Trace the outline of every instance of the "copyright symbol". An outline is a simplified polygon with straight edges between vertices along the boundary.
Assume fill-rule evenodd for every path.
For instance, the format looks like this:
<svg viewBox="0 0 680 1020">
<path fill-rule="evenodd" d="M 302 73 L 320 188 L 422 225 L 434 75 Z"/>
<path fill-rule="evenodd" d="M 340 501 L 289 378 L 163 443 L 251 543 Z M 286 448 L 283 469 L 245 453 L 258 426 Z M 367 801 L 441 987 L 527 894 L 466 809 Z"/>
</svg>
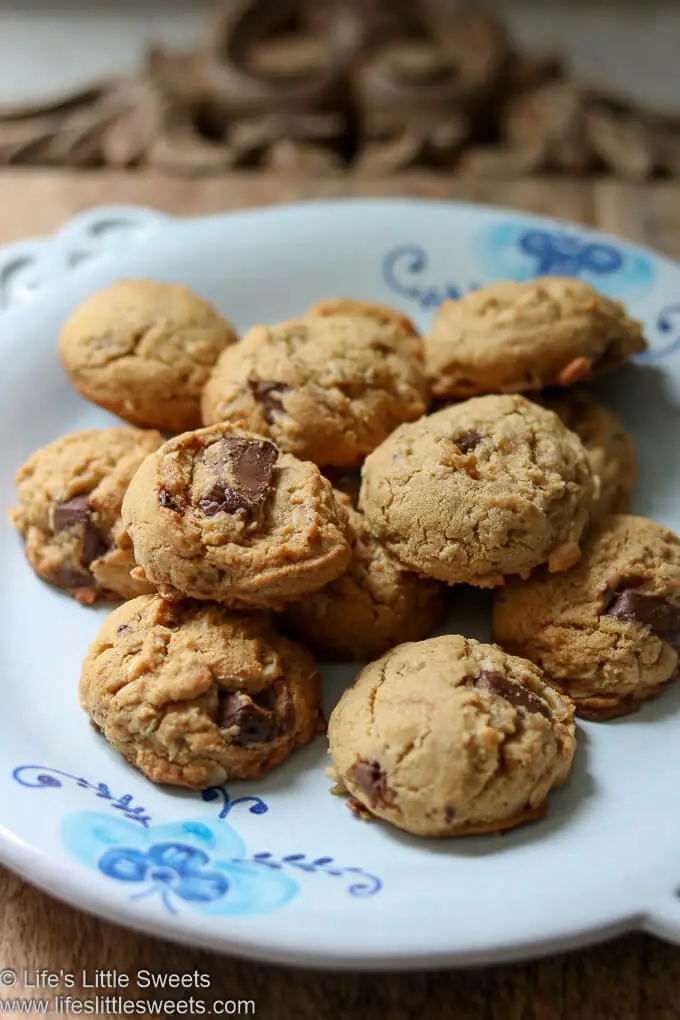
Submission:
<svg viewBox="0 0 680 1020">
<path fill-rule="evenodd" d="M 17 981 L 17 974 L 15 970 L 10 968 L 7 968 L 0 970 L 0 985 L 7 987 L 12 987 L 16 985 Z"/>
</svg>

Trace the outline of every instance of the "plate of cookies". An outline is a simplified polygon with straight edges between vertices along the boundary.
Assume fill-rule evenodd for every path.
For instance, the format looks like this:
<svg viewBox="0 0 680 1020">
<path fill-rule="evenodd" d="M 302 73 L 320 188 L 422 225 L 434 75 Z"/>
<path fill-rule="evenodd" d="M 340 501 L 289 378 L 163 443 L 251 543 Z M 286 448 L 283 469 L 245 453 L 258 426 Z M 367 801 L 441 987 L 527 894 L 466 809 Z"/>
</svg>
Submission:
<svg viewBox="0 0 680 1020">
<path fill-rule="evenodd" d="M 35 884 L 84 910 L 181 942 L 280 963 L 356 969 L 395 969 L 520 959 L 643 928 L 680 943 L 680 816 L 673 812 L 680 765 L 680 496 L 680 266 L 641 247 L 561 221 L 463 204 L 393 200 L 321 202 L 179 221 L 136 207 L 102 207 L 71 221 L 57 235 L 0 249 L 0 484 L 7 516 L 1 531 L 0 860 Z"/>
</svg>

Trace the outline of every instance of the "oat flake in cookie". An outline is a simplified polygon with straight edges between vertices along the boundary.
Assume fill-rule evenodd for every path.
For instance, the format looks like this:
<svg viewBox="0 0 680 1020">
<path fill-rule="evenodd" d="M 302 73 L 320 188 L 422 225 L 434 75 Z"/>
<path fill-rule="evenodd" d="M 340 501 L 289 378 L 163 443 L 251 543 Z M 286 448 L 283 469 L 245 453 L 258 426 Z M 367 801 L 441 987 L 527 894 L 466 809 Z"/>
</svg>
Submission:
<svg viewBox="0 0 680 1020">
<path fill-rule="evenodd" d="M 612 515 L 587 539 L 581 561 L 573 571 L 552 577 L 539 570 L 529 581 L 510 583 L 496 594 L 493 622 L 493 637 L 509 651 L 535 661 L 574 701 L 578 715 L 597 720 L 628 714 L 662 691 L 663 685 L 677 677 L 680 651 L 680 540 L 671 531 L 652 521 L 631 515 Z"/>
<path fill-rule="evenodd" d="M 586 452 L 577 436 L 568 431 L 556 415 L 519 395 L 477 397 L 400 427 L 366 459 L 363 468 L 359 505 L 376 537 L 407 569 L 448 582 L 490 587 L 502 584 L 506 575 L 527 576 L 533 568 L 546 561 L 553 572 L 569 569 L 580 557 L 579 545 L 597 489 Z"/>
<path fill-rule="evenodd" d="M 211 370 L 222 351 L 237 340 L 234 330 L 209 304 L 184 287 L 150 280 L 131 280 L 119 282 L 93 294 L 75 310 L 63 326 L 59 343 L 59 355 L 73 385 L 83 396 L 135 425 L 154 427 L 166 432 L 179 432 L 201 426 L 200 395 Z"/>
<path fill-rule="evenodd" d="M 346 569 L 351 555 L 347 510 L 336 502 L 330 482 L 322 476 L 317 466 L 283 453 L 267 439 L 225 424 L 186 433 L 169 441 L 144 461 L 134 478 L 123 504 L 123 518 L 133 543 L 140 576 L 156 585 L 165 596 L 210 599 L 238 607 L 275 607 L 331 581 Z"/>
<path fill-rule="evenodd" d="M 417 836 L 442 837 L 500 831 L 537 818 L 545 812 L 549 791 L 567 780 L 575 747 L 574 711 L 569 700 L 549 685 L 534 664 L 507 654 L 498 648 L 453 634 L 401 645 L 366 667 L 340 700 L 329 719 L 328 736 L 338 793 L 345 791 L 368 812 Z"/>
<path fill-rule="evenodd" d="M 544 277 L 524 282 L 506 281 L 491 284 L 457 300 L 445 301 L 438 310 L 429 333 L 425 338 L 425 361 L 433 395 L 439 399 L 467 397 L 485 393 L 529 392 L 552 386 L 567 386 L 577 381 L 620 366 L 632 355 L 646 348 L 641 325 L 627 316 L 623 305 L 600 294 L 584 281 L 557 277 Z"/>
<path fill-rule="evenodd" d="M 153 589 L 148 582 L 129 576 L 135 565 L 131 544 L 121 521 L 121 505 L 130 480 L 143 460 L 163 442 L 161 433 L 124 427 L 78 431 L 65 436 L 36 451 L 16 474 L 19 506 L 10 513 L 11 520 L 26 541 L 26 557 L 36 573 L 51 583 L 64 589 L 82 603 L 92 603 L 101 598 L 131 598 Z"/>
<path fill-rule="evenodd" d="M 112 613 L 104 622 L 83 663 L 80 684 L 80 704 L 113 747 L 153 782 L 203 788 L 235 778 L 256 778 L 283 762 L 295 748 L 307 744 L 324 725 L 320 712 L 320 682 L 312 657 L 305 649 L 277 634 L 262 614 L 234 614 L 222 606 L 188 600 L 170 602 L 155 594 L 131 600 Z"/>
<path fill-rule="evenodd" d="M 427 410 L 429 398 L 418 336 L 389 321 L 382 322 L 369 315 L 316 315 L 270 326 L 256 326 L 220 357 L 203 394 L 203 419 L 206 424 L 229 421 L 262 434 L 277 443 L 281 450 L 324 467 L 353 468 L 400 423 L 415 420 Z"/>
</svg>

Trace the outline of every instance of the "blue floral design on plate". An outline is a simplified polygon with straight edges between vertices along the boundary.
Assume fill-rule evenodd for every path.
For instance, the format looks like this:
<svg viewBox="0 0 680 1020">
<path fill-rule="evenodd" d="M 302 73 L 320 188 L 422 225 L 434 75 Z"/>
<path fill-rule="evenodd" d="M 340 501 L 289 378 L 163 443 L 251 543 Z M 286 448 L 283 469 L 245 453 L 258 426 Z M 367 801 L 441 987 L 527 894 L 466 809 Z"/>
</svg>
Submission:
<svg viewBox="0 0 680 1020">
<path fill-rule="evenodd" d="M 260 796 L 248 795 L 232 798 L 226 787 L 211 787 L 200 792 L 203 802 L 221 804 L 216 820 L 191 819 L 153 827 L 150 814 L 142 806 L 133 806 L 134 795 L 113 796 L 107 783 L 93 783 L 84 778 L 50 766 L 24 765 L 14 769 L 11 776 L 19 785 L 32 790 L 61 789 L 66 781 L 74 783 L 79 789 L 93 793 L 124 817 L 95 812 L 82 812 L 67 816 L 62 823 L 62 841 L 66 850 L 87 867 L 95 869 L 106 877 L 134 889 L 130 897 L 134 901 L 158 896 L 167 911 L 174 914 L 183 906 L 211 915 L 244 915 L 268 913 L 284 905 L 300 893 L 300 885 L 284 872 L 288 869 L 348 879 L 347 893 L 354 898 L 371 897 L 382 889 L 381 879 L 359 867 L 339 865 L 332 857 L 292 853 L 278 857 L 267 851 L 245 856 L 245 844 L 225 819 L 237 808 L 247 806 L 248 813 L 260 817 L 271 810 Z"/>
<path fill-rule="evenodd" d="M 614 297 L 624 297 L 629 301 L 631 292 L 648 288 L 654 280 L 654 268 L 652 260 L 634 249 L 604 240 L 584 229 L 560 227 L 548 228 L 539 227 L 520 220 L 506 221 L 480 233 L 472 247 L 486 279 L 528 279 L 543 275 L 573 276 L 585 280 L 602 292 Z"/>
<path fill-rule="evenodd" d="M 390 289 L 401 296 L 417 302 L 422 310 L 431 310 L 436 308 L 445 300 L 458 300 L 465 293 L 475 289 L 481 285 L 473 283 L 465 285 L 449 281 L 437 284 L 427 282 L 424 276 L 429 270 L 430 258 L 425 248 L 416 243 L 405 243 L 390 250 L 383 258 L 382 271 L 384 281 Z"/>
<path fill-rule="evenodd" d="M 176 913 L 184 905 L 202 914 L 226 916 L 264 914 L 277 909 L 298 895 L 301 886 L 284 872 L 264 869 L 256 863 L 244 859 L 245 845 L 232 828 L 223 821 L 207 822 L 199 818 L 142 829 L 128 821 L 93 812 L 83 812 L 67 816 L 62 825 L 62 841 L 66 850 L 87 867 L 95 869 L 107 877 L 135 890 L 130 898 L 134 900 L 158 896 L 169 913 Z"/>
</svg>

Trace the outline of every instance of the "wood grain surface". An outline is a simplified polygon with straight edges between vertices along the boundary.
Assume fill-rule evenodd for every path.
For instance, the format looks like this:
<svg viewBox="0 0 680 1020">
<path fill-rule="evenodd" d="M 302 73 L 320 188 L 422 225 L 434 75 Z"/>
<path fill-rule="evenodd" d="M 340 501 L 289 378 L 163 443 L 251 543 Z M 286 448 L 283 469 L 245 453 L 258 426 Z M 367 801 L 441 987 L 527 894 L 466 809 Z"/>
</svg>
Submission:
<svg viewBox="0 0 680 1020">
<path fill-rule="evenodd" d="M 131 987 L 120 994 L 129 1000 L 194 996 L 204 1002 L 207 1016 L 214 1001 L 254 1002 L 256 1016 L 271 1020 L 411 1020 L 675 1020 L 680 1017 L 680 950 L 644 935 L 628 936 L 606 944 L 524 965 L 449 972 L 385 975 L 360 975 L 291 970 L 191 950 L 130 932 L 82 914 L 54 900 L 0 868 L 0 968 L 13 967 L 21 979 L 37 970 L 76 972 L 113 969 L 131 975 Z M 139 174 L 35 171 L 0 173 L 0 243 L 50 233 L 72 215 L 103 203 L 134 203 L 152 206 L 180 216 L 286 201 L 347 195 L 415 195 L 485 202 L 554 215 L 600 226 L 680 258 L 680 186 L 668 184 L 637 186 L 608 182 L 537 180 L 504 182 L 464 181 L 418 173 L 377 180 L 337 177 L 324 180 L 279 179 L 266 175 L 234 175 L 196 182 Z M 140 969 L 163 973 L 206 975 L 211 987 L 190 992 L 153 992 L 136 986 L 134 978 Z M 29 991 L 0 987 L 0 998 L 36 995 L 54 999 L 66 989 Z M 76 987 L 71 994 L 85 998 L 96 993 Z"/>
</svg>

